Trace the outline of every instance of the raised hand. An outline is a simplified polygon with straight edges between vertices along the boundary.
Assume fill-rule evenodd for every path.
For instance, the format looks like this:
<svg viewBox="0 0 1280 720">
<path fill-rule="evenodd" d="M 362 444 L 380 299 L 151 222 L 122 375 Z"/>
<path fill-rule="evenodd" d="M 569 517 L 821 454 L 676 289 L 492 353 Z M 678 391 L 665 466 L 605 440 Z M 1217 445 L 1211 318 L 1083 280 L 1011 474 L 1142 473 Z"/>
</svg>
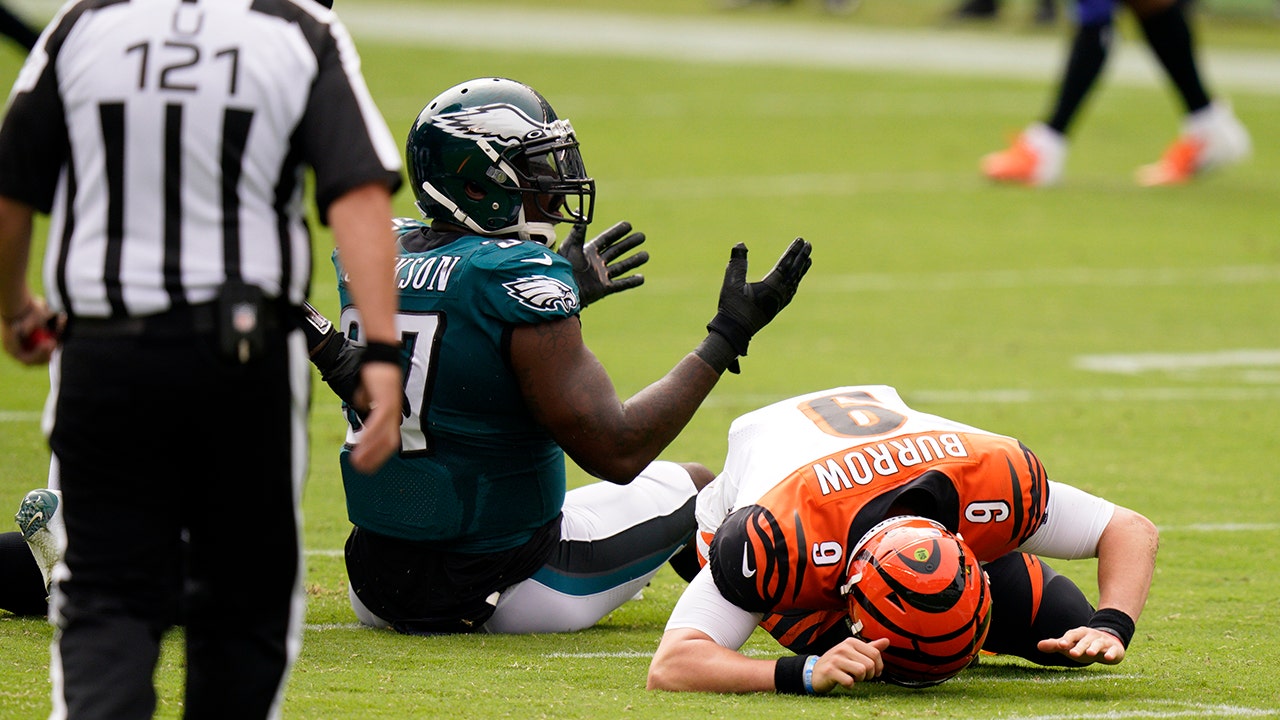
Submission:
<svg viewBox="0 0 1280 720">
<path fill-rule="evenodd" d="M 578 288 L 582 308 L 608 295 L 639 286 L 644 282 L 643 275 L 620 276 L 646 263 L 650 257 L 645 250 L 629 256 L 624 256 L 645 241 L 645 235 L 639 232 L 631 233 L 632 227 L 628 222 L 623 221 L 612 226 L 590 241 L 585 243 L 587 225 L 576 223 L 557 251 L 571 263 Z"/>
<path fill-rule="evenodd" d="M 797 237 L 762 281 L 746 282 L 748 250 L 744 243 L 739 243 L 733 247 L 720 294 L 717 312 L 708 325 L 708 330 L 722 337 L 728 344 L 734 355 L 724 366 L 733 372 L 738 372 L 736 356 L 746 356 L 750 339 L 774 318 L 793 298 L 803 277 L 811 265 L 811 244 Z"/>
</svg>

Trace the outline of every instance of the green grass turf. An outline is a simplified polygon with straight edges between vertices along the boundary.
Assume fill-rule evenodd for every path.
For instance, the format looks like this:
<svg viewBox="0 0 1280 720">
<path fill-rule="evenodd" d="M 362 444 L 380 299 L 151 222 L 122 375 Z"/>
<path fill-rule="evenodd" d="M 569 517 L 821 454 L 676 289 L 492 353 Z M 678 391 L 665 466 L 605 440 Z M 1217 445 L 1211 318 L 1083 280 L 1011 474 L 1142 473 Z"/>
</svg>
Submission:
<svg viewBox="0 0 1280 720">
<path fill-rule="evenodd" d="M 679 696 L 643 690 L 646 665 L 682 583 L 665 568 L 645 594 L 581 634 L 522 637 L 411 638 L 354 628 L 338 551 L 348 530 L 335 455 L 343 430 L 334 400 L 317 382 L 312 427 L 312 471 L 305 498 L 309 604 L 304 647 L 289 686 L 285 715 L 298 718 L 705 717 L 1048 718 L 1276 717 L 1280 578 L 1275 572 L 1280 536 L 1275 430 L 1280 424 L 1280 334 L 1275 299 L 1280 279 L 1280 90 L 1234 90 L 1228 94 L 1255 138 L 1254 160 L 1186 187 L 1142 191 L 1130 181 L 1133 168 L 1156 158 L 1178 127 L 1175 103 L 1165 86 L 1102 82 L 1078 123 L 1063 187 L 1045 191 L 991 187 L 977 174 L 977 159 L 1045 109 L 1053 80 L 706 62 L 497 49 L 433 49 L 429 27 L 417 43 L 390 43 L 356 33 L 371 90 L 398 137 L 428 98 L 456 81 L 487 74 L 514 76 L 538 87 L 579 131 L 589 169 L 599 182 L 598 227 L 626 218 L 649 236 L 645 287 L 594 306 L 584 316 L 584 334 L 626 397 L 656 379 L 702 337 L 730 246 L 741 239 L 751 247 L 751 278 L 760 277 L 793 236 L 813 241 L 815 265 L 791 308 L 755 340 L 741 376 L 727 376 L 664 458 L 721 466 L 728 424 L 738 413 L 791 394 L 847 383 L 892 383 L 916 407 L 1020 438 L 1039 454 L 1053 476 L 1146 513 L 1164 531 L 1156 581 L 1129 658 L 1120 666 L 1063 673 L 999 656 L 937 688 L 919 692 L 872 684 L 828 698 Z M 938 22 L 944 2 L 868 2 L 852 16 L 828 19 L 814 2 L 722 14 L 707 3 L 653 0 L 634 13 L 671 20 L 721 18 L 729 25 L 952 33 Z M 48 458 L 37 419 L 49 381 L 43 368 L 24 369 L 5 356 L 0 370 L 0 508 L 45 481 Z M 42 717 L 48 712 L 48 624 L 0 614 L 0 719 Z M 1266 2 L 1207 1 L 1196 25 L 1208 50 L 1247 50 L 1280 62 L 1280 42 Z M 162 717 L 181 716 L 181 634 L 170 635 L 158 675 Z M 1028 3 L 1011 3 L 1000 23 L 962 31 L 1001 40 L 1064 34 L 1065 28 L 1027 28 Z M 331 312 L 336 303 L 327 234 L 317 234 L 315 303 Z M 1124 373 L 1089 370 L 1086 358 L 1162 354 L 1172 365 Z M 610 11 L 606 0 L 483 4 L 492 9 Z M 1090 594 L 1094 593 L 1092 562 L 1056 562 Z M 745 649 L 765 658 L 781 653 L 759 632 Z M 0 50 L 0 79 L 11 82 L 20 58 Z M 121 521 L 121 532 L 162 505 L 163 497 Z M 400 214 L 414 213 L 406 190 L 395 199 Z M 567 35 L 545 38 L 550 48 L 573 45 Z M 338 0 L 352 10 L 372 3 Z M 1124 25 L 1125 43 L 1141 41 Z M 571 485 L 587 481 L 571 468 Z"/>
</svg>

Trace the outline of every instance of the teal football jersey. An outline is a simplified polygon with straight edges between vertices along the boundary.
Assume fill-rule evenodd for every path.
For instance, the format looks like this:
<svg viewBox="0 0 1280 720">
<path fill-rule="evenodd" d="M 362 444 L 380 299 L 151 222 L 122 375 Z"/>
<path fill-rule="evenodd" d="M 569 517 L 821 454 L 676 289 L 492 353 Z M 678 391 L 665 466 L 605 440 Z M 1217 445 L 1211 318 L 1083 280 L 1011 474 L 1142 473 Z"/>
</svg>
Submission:
<svg viewBox="0 0 1280 720">
<path fill-rule="evenodd" d="M 421 240 L 422 226 L 403 227 L 395 278 L 399 294 L 398 327 L 405 354 L 405 403 L 401 429 L 401 451 L 371 476 L 356 472 L 349 463 L 350 443 L 358 441 L 359 421 L 348 409 L 348 442 L 340 454 L 349 518 L 357 526 L 388 536 L 416 541 L 446 542 L 457 552 L 492 552 L 519 546 L 560 512 L 566 489 L 563 451 L 527 411 L 518 383 L 506 362 L 510 328 L 575 316 L 581 309 L 571 267 L 565 259 L 539 243 L 465 235 L 445 245 L 418 253 L 405 250 Z M 351 341 L 362 344 L 359 315 L 352 302 L 339 259 L 335 255 L 342 306 L 341 328 Z"/>
</svg>

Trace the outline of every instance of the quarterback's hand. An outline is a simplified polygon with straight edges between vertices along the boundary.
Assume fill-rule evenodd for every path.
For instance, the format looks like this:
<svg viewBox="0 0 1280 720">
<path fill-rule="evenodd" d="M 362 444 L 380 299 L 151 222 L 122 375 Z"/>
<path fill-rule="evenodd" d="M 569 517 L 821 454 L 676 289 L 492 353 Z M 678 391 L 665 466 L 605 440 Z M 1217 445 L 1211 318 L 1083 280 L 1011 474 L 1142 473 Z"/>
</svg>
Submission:
<svg viewBox="0 0 1280 720">
<path fill-rule="evenodd" d="M 773 268 L 761 281 L 748 283 L 746 279 L 748 250 L 744 243 L 739 243 L 733 247 L 719 298 L 718 311 L 706 328 L 726 340 L 736 356 L 745 356 L 752 337 L 775 317 L 793 298 L 803 277 L 811 265 L 811 244 L 797 237 L 787 249 Z M 728 369 L 737 373 L 737 362 L 735 357 L 728 365 Z"/>
<path fill-rule="evenodd" d="M 1060 654 L 1078 663 L 1086 665 L 1097 662 L 1108 665 L 1118 664 L 1125 658 L 1126 648 L 1120 639 L 1108 632 L 1098 629 L 1086 627 L 1078 627 L 1067 632 L 1061 638 L 1052 638 L 1039 641 L 1037 648 L 1042 652 Z"/>
<path fill-rule="evenodd" d="M 354 468 L 361 473 L 368 474 L 377 470 L 400 446 L 402 379 L 400 366 L 387 362 L 369 362 L 362 365 L 360 371 L 361 386 L 357 396 L 361 400 L 367 399 L 368 414 L 362 417 L 362 429 L 359 440 L 352 452 L 351 461 Z"/>
<path fill-rule="evenodd" d="M 883 671 L 884 665 L 881 653 L 889 646 L 890 640 L 883 638 L 868 642 L 855 638 L 847 638 L 821 656 L 814 668 L 812 680 L 813 689 L 816 694 L 824 694 L 831 691 L 838 685 L 848 688 L 859 682 L 863 682 L 879 676 Z"/>
<path fill-rule="evenodd" d="M 587 226 L 581 223 L 575 224 L 568 236 L 561 244 L 557 252 L 571 263 L 575 281 L 578 286 L 580 303 L 583 308 L 608 295 L 639 286 L 644 282 L 643 275 L 620 276 L 646 263 L 650 257 L 645 250 L 626 257 L 621 257 L 645 241 L 645 235 L 639 232 L 631 233 L 632 227 L 628 222 L 622 221 L 612 226 L 590 241 L 585 243 Z"/>
</svg>

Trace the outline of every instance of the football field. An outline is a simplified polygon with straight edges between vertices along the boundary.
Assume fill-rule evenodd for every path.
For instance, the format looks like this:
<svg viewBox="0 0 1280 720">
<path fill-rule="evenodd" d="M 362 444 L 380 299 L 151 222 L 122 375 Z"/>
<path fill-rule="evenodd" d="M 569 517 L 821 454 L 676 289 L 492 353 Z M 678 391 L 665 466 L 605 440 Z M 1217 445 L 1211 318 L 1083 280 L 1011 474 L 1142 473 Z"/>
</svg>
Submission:
<svg viewBox="0 0 1280 720">
<path fill-rule="evenodd" d="M 985 26 L 942 24 L 945 0 L 867 0 L 850 15 L 826 15 L 817 0 L 724 11 L 711 0 L 484 0 L 336 0 L 362 55 L 369 87 L 398 139 L 428 99 L 461 80 L 497 74 L 530 83 L 573 123 L 598 189 L 595 230 L 625 219 L 648 236 L 644 286 L 588 308 L 583 333 L 625 399 L 662 375 L 701 340 L 714 308 L 730 246 L 742 240 L 751 249 L 749 279 L 760 279 L 794 236 L 812 241 L 814 264 L 793 303 L 755 339 L 738 375 L 727 375 L 663 458 L 722 466 L 729 422 L 744 411 L 791 395 L 846 384 L 889 383 L 914 407 L 1023 440 L 1056 478 L 1140 511 L 1162 530 L 1155 583 L 1125 662 L 1066 672 L 996 655 L 941 686 L 919 691 L 872 683 L 822 698 L 653 693 L 644 689 L 647 664 L 683 582 L 666 567 L 643 594 L 588 631 L 563 635 L 414 638 L 357 627 L 349 606 L 341 550 L 348 529 L 336 456 L 345 431 L 336 401 L 316 375 L 305 517 L 308 605 L 303 651 L 290 680 L 284 715 L 291 718 L 851 718 L 1057 720 L 1152 718 L 1280 718 L 1280 216 L 1280 23 L 1269 0 L 1198 0 L 1195 18 L 1209 86 L 1230 101 L 1254 139 L 1253 159 L 1187 186 L 1144 190 L 1133 183 L 1133 169 L 1156 159 L 1178 131 L 1179 107 L 1127 14 L 1119 24 L 1115 60 L 1076 123 L 1062 186 L 1039 190 L 991 186 L 978 173 L 978 160 L 1047 110 L 1069 27 L 1031 28 L 1031 2 L 1006 2 L 1004 18 Z M 49 376 L 3 356 L 0 366 L 0 515 L 6 519 L 28 489 L 45 485 L 49 458 L 39 422 Z M 0 613 L 0 720 L 45 717 L 49 709 L 47 622 Z M 182 716 L 181 633 L 172 632 L 158 671 L 161 718 Z M 312 303 L 335 317 L 337 300 L 328 233 L 318 227 Z M 166 509 L 163 486 L 119 522 L 121 533 Z M 1050 561 L 1096 599 L 1094 563 Z M 271 518 L 246 499 L 245 516 L 226 518 L 227 533 L 249 533 Z M 0 82 L 9 87 L 22 60 L 12 44 L 0 48 Z M 744 650 L 760 658 L 783 653 L 759 630 Z M 35 1 L 9 4 L 46 20 L 54 6 Z M 398 213 L 417 216 L 407 187 L 395 197 Z M 175 398 L 170 423 L 195 410 Z M 571 466 L 571 486 L 589 481 Z"/>
</svg>

